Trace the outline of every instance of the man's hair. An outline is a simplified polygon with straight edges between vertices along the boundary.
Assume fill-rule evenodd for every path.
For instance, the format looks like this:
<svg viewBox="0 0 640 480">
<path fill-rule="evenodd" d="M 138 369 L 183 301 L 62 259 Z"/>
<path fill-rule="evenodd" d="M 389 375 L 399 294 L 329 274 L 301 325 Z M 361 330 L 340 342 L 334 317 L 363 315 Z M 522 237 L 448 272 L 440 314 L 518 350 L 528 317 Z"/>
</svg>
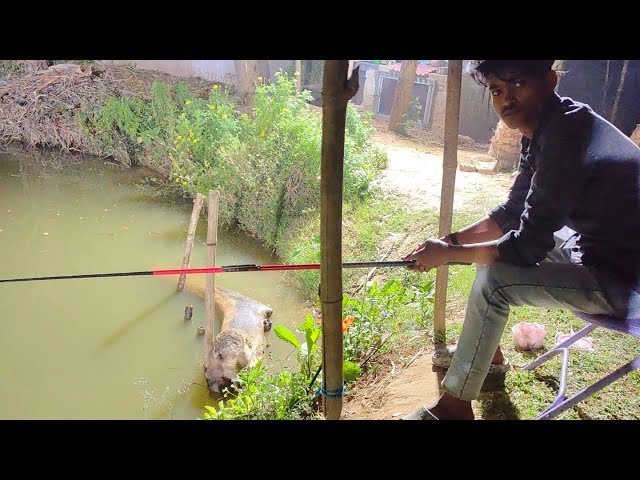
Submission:
<svg viewBox="0 0 640 480">
<path fill-rule="evenodd" d="M 535 76 L 536 77 L 541 76 L 552 69 L 555 60 L 473 60 L 471 76 L 477 83 L 486 87 L 488 84 L 488 77 L 491 73 L 496 75 L 506 69 L 513 69 L 518 71 L 525 75 Z"/>
</svg>

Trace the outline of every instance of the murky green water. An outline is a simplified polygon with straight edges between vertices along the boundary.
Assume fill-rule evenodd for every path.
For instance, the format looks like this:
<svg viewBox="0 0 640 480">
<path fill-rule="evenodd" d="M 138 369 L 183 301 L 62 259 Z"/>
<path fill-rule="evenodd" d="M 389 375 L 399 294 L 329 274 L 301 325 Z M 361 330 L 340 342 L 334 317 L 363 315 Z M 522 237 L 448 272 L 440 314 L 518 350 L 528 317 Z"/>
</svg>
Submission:
<svg viewBox="0 0 640 480">
<path fill-rule="evenodd" d="M 197 326 L 204 326 L 204 300 L 187 291 L 175 293 L 178 277 L 138 276 L 29 282 L 0 284 L 0 419 L 193 419 L 202 415 L 204 405 L 213 404 L 202 373 L 203 336 L 197 334 Z M 191 205 L 178 202 L 162 202 L 149 196 L 138 184 L 150 171 L 128 171 L 95 160 L 59 170 L 51 167 L 52 157 L 34 157 L 13 153 L 0 154 L 0 278 L 139 271 L 181 267 Z M 216 286 L 232 289 L 273 307 L 273 324 L 293 329 L 303 321 L 310 308 L 280 272 L 241 272 L 216 275 Z M 216 265 L 280 263 L 247 236 L 219 231 L 216 258 Z M 292 362 L 291 347 L 276 338 L 273 331 L 268 333 L 267 363 L 273 368 Z M 206 267 L 206 214 L 202 213 L 190 267 Z M 184 309 L 187 304 L 194 304 L 193 320 L 184 321 Z"/>
</svg>

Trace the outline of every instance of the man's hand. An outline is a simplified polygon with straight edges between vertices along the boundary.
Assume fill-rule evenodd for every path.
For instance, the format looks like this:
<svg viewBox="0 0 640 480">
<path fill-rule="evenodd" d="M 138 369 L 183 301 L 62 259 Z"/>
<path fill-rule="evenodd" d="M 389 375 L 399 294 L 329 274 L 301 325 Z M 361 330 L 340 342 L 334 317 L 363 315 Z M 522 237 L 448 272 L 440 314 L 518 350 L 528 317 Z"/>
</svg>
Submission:
<svg viewBox="0 0 640 480">
<path fill-rule="evenodd" d="M 428 239 L 415 249 L 409 254 L 402 258 L 403 261 L 415 260 L 417 264 L 407 267 L 407 269 L 415 271 L 426 272 L 448 262 L 449 258 L 448 244 L 442 240 L 436 239 Z"/>
</svg>

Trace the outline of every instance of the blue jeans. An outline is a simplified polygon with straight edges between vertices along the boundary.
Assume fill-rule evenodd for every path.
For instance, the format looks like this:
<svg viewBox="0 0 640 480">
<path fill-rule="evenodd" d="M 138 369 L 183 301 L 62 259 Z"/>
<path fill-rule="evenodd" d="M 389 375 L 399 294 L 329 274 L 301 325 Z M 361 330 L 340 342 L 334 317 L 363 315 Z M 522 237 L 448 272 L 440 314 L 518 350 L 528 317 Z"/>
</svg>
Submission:
<svg viewBox="0 0 640 480">
<path fill-rule="evenodd" d="M 576 310 L 588 313 L 613 315 L 625 307 L 625 298 L 629 295 L 628 291 L 616 290 L 616 286 L 580 263 L 579 251 L 571 242 L 573 232 L 566 228 L 556 232 L 556 247 L 550 252 L 545 260 L 532 267 L 521 267 L 503 262 L 497 262 L 491 265 L 477 265 L 477 273 L 469 299 L 462 331 L 448 371 L 442 382 L 445 391 L 462 400 L 470 401 L 477 398 L 507 323 L 511 304 L 515 306 L 529 305 L 538 307 Z"/>
</svg>

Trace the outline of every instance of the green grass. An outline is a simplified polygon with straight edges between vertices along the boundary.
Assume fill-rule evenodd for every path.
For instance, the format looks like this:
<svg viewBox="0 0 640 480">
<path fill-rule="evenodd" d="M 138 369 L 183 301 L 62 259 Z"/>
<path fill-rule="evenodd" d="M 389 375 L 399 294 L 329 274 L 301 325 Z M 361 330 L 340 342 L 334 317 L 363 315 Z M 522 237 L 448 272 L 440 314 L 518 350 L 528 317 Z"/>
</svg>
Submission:
<svg viewBox="0 0 640 480">
<path fill-rule="evenodd" d="M 512 365 L 523 366 L 554 346 L 556 336 L 559 332 L 568 333 L 572 330 L 577 331 L 587 324 L 567 311 L 552 309 L 544 309 L 525 306 L 512 309 L 503 337 L 502 346 L 504 354 L 510 359 Z M 567 388 L 568 397 L 588 386 L 640 354 L 640 341 L 633 337 L 600 328 L 588 334 L 593 340 L 594 352 L 570 349 Z M 513 405 L 512 418 L 533 418 L 553 401 L 558 390 L 561 356 L 556 356 L 532 372 L 512 371 L 506 376 L 505 391 Z M 640 389 L 640 373 L 636 371 L 615 382 L 557 417 L 561 419 L 640 419 L 640 406 L 638 400 Z M 545 324 L 546 335 L 543 349 L 533 352 L 516 350 L 513 345 L 511 329 L 515 324 L 523 320 Z M 484 405 L 480 408 L 490 413 L 491 407 Z"/>
</svg>

